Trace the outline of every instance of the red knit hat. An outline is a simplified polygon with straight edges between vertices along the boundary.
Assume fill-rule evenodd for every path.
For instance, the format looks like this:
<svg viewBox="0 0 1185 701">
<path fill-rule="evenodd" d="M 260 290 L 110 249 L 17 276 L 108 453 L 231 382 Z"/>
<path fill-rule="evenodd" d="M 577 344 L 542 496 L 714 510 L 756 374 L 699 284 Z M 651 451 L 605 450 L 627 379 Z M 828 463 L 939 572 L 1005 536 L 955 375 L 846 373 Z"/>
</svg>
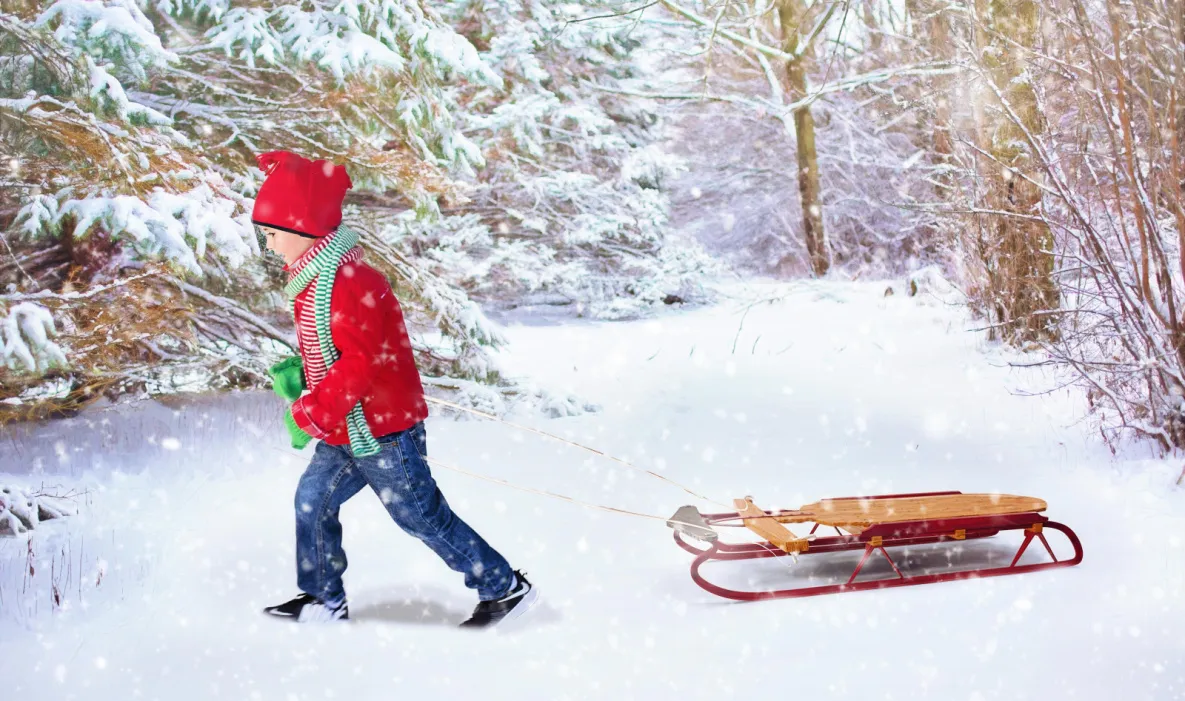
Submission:
<svg viewBox="0 0 1185 701">
<path fill-rule="evenodd" d="M 325 160 L 311 161 L 296 154 L 284 151 L 275 151 L 257 155 L 258 166 L 265 172 L 265 178 L 256 198 L 252 214 L 253 223 L 312 237 L 323 237 L 334 231 L 342 219 L 342 204 L 346 191 L 352 187 L 352 183 L 344 167 Z"/>
</svg>

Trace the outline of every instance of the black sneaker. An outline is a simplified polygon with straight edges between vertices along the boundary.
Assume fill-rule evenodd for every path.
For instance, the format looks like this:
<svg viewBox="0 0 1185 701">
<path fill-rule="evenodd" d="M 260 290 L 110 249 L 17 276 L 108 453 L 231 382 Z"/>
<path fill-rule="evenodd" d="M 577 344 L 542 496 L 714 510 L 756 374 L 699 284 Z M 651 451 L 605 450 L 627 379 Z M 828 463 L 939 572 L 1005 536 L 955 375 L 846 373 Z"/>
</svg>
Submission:
<svg viewBox="0 0 1185 701">
<path fill-rule="evenodd" d="M 326 622 L 340 620 L 348 620 L 348 606 L 344 600 L 339 604 L 335 606 L 328 604 L 309 594 L 302 594 L 291 600 L 279 605 L 265 608 L 264 612 L 275 617 L 289 618 L 301 623 L 310 622 Z"/>
<path fill-rule="evenodd" d="M 469 619 L 462 623 L 460 627 L 475 628 L 484 628 L 516 618 L 526 612 L 533 604 L 537 596 L 537 592 L 521 571 L 514 572 L 516 578 L 510 592 L 499 599 L 480 602 Z"/>
</svg>

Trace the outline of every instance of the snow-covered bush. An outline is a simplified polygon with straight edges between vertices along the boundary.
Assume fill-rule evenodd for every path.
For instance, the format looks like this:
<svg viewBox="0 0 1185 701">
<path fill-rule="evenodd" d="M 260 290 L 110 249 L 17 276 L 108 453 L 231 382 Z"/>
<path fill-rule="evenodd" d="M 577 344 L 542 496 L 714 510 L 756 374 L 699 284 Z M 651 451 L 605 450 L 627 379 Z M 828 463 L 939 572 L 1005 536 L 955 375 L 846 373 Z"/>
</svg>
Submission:
<svg viewBox="0 0 1185 701">
<path fill-rule="evenodd" d="M 916 297 L 924 301 L 931 301 L 941 304 L 960 304 L 966 302 L 966 296 L 959 288 L 946 277 L 940 267 L 936 265 L 928 265 L 910 273 L 906 277 L 906 291 L 909 296 Z"/>
<path fill-rule="evenodd" d="M 0 487 L 0 537 L 22 535 L 36 528 L 40 523 L 65 517 L 78 512 L 75 504 L 68 498 L 44 494 L 8 485 Z"/>
</svg>

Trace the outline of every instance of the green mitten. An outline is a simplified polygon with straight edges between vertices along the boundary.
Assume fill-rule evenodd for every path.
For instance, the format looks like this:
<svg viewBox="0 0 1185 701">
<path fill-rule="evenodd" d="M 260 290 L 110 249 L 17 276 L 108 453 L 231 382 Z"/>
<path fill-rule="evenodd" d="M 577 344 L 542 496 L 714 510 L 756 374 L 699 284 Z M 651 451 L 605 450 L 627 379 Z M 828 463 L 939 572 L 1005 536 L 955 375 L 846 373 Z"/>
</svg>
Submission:
<svg viewBox="0 0 1185 701">
<path fill-rule="evenodd" d="M 305 387 L 305 379 L 303 373 L 302 362 L 300 356 L 292 356 L 276 364 L 269 369 L 269 374 L 272 378 L 274 392 L 279 396 L 289 401 L 294 401 L 300 397 Z"/>
<path fill-rule="evenodd" d="M 292 415 L 291 408 L 284 413 L 284 423 L 289 433 L 292 447 L 298 450 L 303 449 L 313 438 L 300 428 L 295 421 Z"/>
</svg>

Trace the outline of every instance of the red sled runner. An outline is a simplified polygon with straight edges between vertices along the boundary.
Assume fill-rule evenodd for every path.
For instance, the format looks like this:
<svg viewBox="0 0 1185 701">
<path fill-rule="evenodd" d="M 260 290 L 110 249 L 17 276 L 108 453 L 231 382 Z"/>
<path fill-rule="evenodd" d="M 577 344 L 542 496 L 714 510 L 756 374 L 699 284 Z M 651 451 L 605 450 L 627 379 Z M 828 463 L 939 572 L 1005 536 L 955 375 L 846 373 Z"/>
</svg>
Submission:
<svg viewBox="0 0 1185 701">
<path fill-rule="evenodd" d="M 751 498 L 735 499 L 736 513 L 701 514 L 694 506 L 683 506 L 667 521 L 679 546 L 696 556 L 691 566 L 691 578 L 702 588 L 721 597 L 743 601 L 800 597 L 1022 573 L 1078 565 L 1083 558 L 1082 545 L 1073 530 L 1038 513 L 1047 509 L 1045 501 L 1030 497 L 994 494 L 968 494 L 954 491 L 828 499 L 793 510 L 766 511 L 754 505 Z M 699 571 L 708 561 L 729 561 L 788 556 L 794 557 L 863 549 L 863 556 L 846 582 L 763 591 L 737 591 L 708 582 Z M 1004 531 L 1023 531 L 1023 540 L 1008 566 L 917 574 L 903 573 L 887 549 L 984 539 Z M 763 538 L 761 542 L 725 543 L 719 539 L 718 527 L 743 527 Z M 882 555 L 892 568 L 892 574 L 882 578 L 856 580 L 871 557 Z M 1045 535 L 1050 530 L 1062 533 L 1073 548 L 1072 558 L 1058 560 Z M 1050 561 L 1017 564 L 1034 540 L 1041 542 Z M 783 525 L 813 522 L 810 535 L 800 538 Z M 817 537 L 814 533 L 822 526 L 836 529 L 837 536 Z M 690 543 L 685 537 L 707 544 L 706 550 Z"/>
</svg>

